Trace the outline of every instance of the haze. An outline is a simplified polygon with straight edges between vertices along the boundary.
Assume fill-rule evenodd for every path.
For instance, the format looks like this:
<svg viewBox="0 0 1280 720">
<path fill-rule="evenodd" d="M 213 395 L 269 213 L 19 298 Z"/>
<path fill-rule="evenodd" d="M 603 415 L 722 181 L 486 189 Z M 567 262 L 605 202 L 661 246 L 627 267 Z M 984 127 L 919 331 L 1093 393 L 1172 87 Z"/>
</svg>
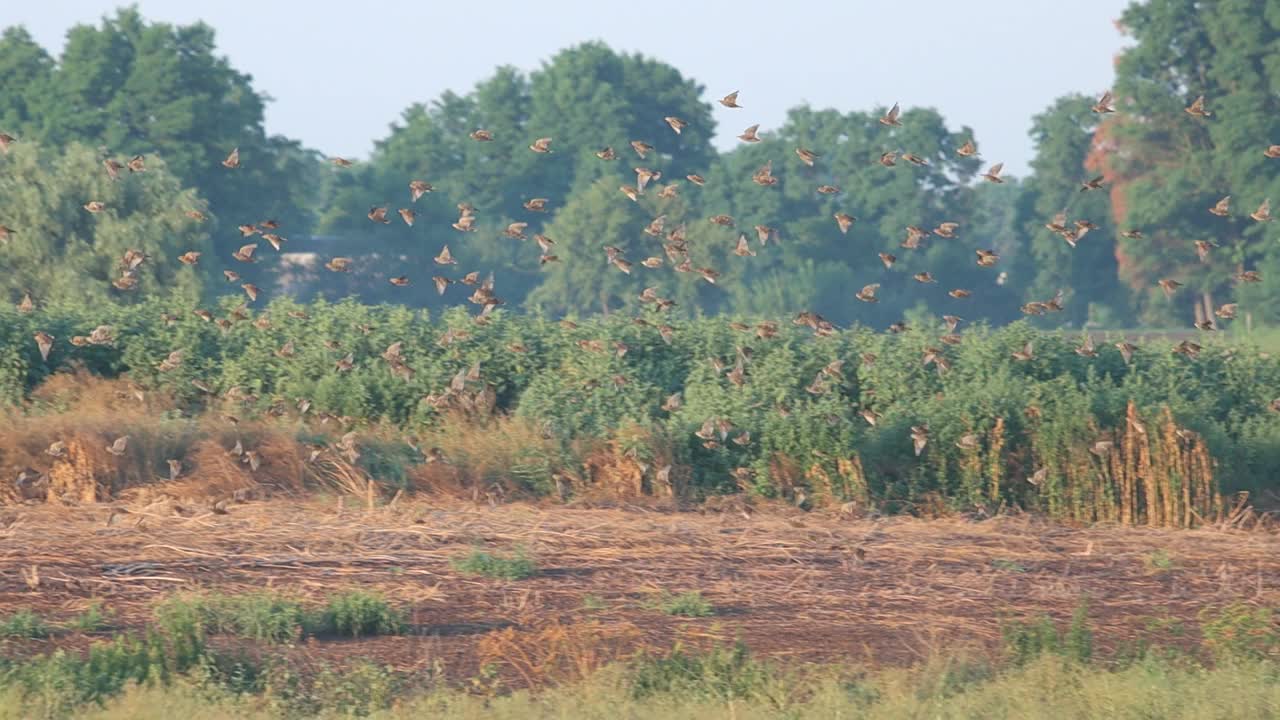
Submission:
<svg viewBox="0 0 1280 720">
<path fill-rule="evenodd" d="M 852 2 L 789 4 L 748 0 L 705 2 L 591 3 L 549 0 L 534 4 L 316 1 L 306 5 L 228 0 L 219 3 L 149 0 L 137 4 L 147 20 L 184 23 L 202 20 L 216 28 L 219 50 L 273 99 L 266 112 L 267 132 L 295 137 L 326 154 L 363 159 L 409 104 L 433 100 L 448 88 L 463 93 L 504 63 L 529 71 L 566 46 L 597 38 L 622 51 L 639 52 L 669 62 L 705 86 L 708 99 L 739 89 L 744 112 L 717 107 L 717 146 L 730 148 L 744 125 L 760 122 L 764 131 L 781 124 L 789 107 L 805 103 L 847 111 L 892 104 L 937 107 L 953 127 L 972 126 L 986 159 L 1005 161 L 1008 173 L 1024 174 L 1034 151 L 1027 133 L 1032 117 L 1064 93 L 1102 91 L 1112 83 L 1114 57 L 1126 42 L 1113 26 L 1128 0 L 1096 0 L 1080 6 L 1048 0 L 987 0 L 978 4 L 927 0 L 900 3 Z M 97 0 L 62 0 L 0 9 L 0 26 L 24 24 L 44 46 L 59 53 L 68 28 L 113 13 L 120 3 Z"/>
</svg>

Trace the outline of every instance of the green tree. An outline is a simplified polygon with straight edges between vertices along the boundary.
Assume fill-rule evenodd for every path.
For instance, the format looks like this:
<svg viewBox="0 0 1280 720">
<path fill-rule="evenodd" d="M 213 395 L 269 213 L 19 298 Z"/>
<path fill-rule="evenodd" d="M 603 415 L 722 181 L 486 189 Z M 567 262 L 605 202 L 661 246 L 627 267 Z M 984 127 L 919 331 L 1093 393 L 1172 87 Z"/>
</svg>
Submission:
<svg viewBox="0 0 1280 720">
<path fill-rule="evenodd" d="M 20 27 L 5 28 L 0 37 L 0 88 L 4 89 L 0 96 L 0 131 L 16 132 L 38 121 L 55 67 L 55 62 L 43 48 L 39 46 L 25 29 Z"/>
<path fill-rule="evenodd" d="M 1028 271 L 1033 274 L 1025 300 L 1044 300 L 1062 289 L 1066 294 L 1066 306 L 1061 315 L 1046 319 L 1080 326 L 1090 320 L 1124 324 L 1128 317 L 1127 294 L 1117 275 L 1116 246 L 1119 231 L 1113 222 L 1109 188 L 1082 191 L 1083 183 L 1099 174 L 1085 164 L 1095 147 L 1095 134 L 1101 117 L 1091 110 L 1095 100 L 1079 94 L 1061 97 L 1045 111 L 1034 117 L 1031 133 L 1037 152 L 1031 163 L 1033 174 L 1025 183 L 1025 195 L 1019 202 L 1019 227 L 1030 240 Z M 1066 213 L 1067 226 L 1072 229 L 1076 220 L 1086 220 L 1098 226 L 1081 237 L 1074 248 L 1057 233 L 1045 227 L 1059 213 Z"/>
<path fill-rule="evenodd" d="M 132 303 L 145 296 L 176 296 L 190 304 L 200 296 L 203 276 L 176 260 L 183 252 L 194 251 L 209 255 L 212 248 L 206 228 L 185 213 L 205 206 L 193 190 L 185 190 L 160 160 L 148 166 L 145 172 L 125 175 L 113 182 L 102 171 L 98 152 L 74 142 L 61 153 L 26 141 L 11 148 L 8 154 L 0 156 L 0 223 L 14 231 L 0 249 L 5 269 L 0 292 L 6 301 L 17 302 L 28 292 L 38 304 L 66 302 L 79 304 Z M 111 284 L 122 275 L 121 259 L 129 248 L 146 254 L 147 258 L 136 270 L 137 289 L 122 292 Z M 106 204 L 104 210 L 93 214 L 82 206 L 91 200 Z"/>
<path fill-rule="evenodd" d="M 1111 149 L 1104 164 L 1116 179 L 1116 212 L 1125 225 L 1143 229 L 1146 238 L 1122 243 L 1120 272 L 1135 292 L 1135 302 L 1146 320 L 1177 317 L 1179 324 L 1189 324 L 1192 307 L 1224 302 L 1235 294 L 1233 275 L 1267 260 L 1277 231 L 1268 223 L 1256 223 L 1247 216 L 1268 196 L 1280 200 L 1280 162 L 1264 157 L 1263 150 L 1280 137 L 1280 64 L 1275 63 L 1280 35 L 1280 4 L 1272 0 L 1235 0 L 1207 4 L 1188 0 L 1155 0 L 1129 6 L 1120 23 L 1135 42 L 1119 59 L 1115 89 L 1120 112 L 1101 129 Z M 1172 278 L 1187 285 L 1169 302 L 1155 286 L 1160 278 Z M 1198 240 L 1219 244 L 1206 264 L 1198 263 L 1194 244 Z M 1207 211 L 1222 197 L 1231 195 L 1231 215 L 1219 218 Z M 1277 297 L 1269 296 L 1241 306 L 1241 311 L 1274 309 Z M 1211 117 L 1194 117 L 1183 110 L 1202 95 Z"/>
</svg>

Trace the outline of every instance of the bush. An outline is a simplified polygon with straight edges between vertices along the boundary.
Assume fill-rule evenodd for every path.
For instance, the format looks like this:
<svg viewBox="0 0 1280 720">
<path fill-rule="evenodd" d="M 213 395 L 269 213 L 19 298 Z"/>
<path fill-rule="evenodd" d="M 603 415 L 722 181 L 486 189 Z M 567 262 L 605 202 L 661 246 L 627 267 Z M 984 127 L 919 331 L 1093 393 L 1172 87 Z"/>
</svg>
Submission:
<svg viewBox="0 0 1280 720">
<path fill-rule="evenodd" d="M 274 594 L 264 592 L 236 595 L 183 595 L 170 598 L 156 608 L 157 622 L 168 634 L 186 636 L 205 633 L 224 634 L 272 643 L 283 643 L 298 639 L 303 629 L 304 612 L 300 603 Z"/>
<path fill-rule="evenodd" d="M 1081 603 L 1073 613 L 1072 619 L 1065 632 L 1060 632 L 1049 616 L 1043 616 L 1037 620 L 1008 622 L 1002 628 L 1002 635 L 1006 657 L 1014 666 L 1021 666 L 1043 655 L 1055 655 L 1075 663 L 1088 663 L 1092 657 L 1092 632 L 1088 624 L 1086 603 Z"/>
<path fill-rule="evenodd" d="M 33 611 L 23 609 L 0 620 L 0 637 L 23 638 L 30 638 L 35 639 L 47 637 L 51 632 L 49 626 Z"/>
<path fill-rule="evenodd" d="M 474 548 L 467 556 L 452 559 L 450 564 L 454 569 L 467 574 L 476 575 L 498 579 L 515 580 L 525 579 L 534 576 L 538 570 L 535 562 L 526 556 L 523 549 L 509 555 L 496 554 Z"/>
<path fill-rule="evenodd" d="M 707 617 L 715 614 L 715 610 L 711 603 L 704 598 L 700 591 L 688 591 L 673 595 L 664 592 L 651 606 L 668 615 L 690 617 Z"/>
<path fill-rule="evenodd" d="M 1217 610 L 1206 608 L 1200 612 L 1201 630 L 1204 638 L 1203 642 L 1215 659 L 1221 662 L 1237 662 L 1280 657 L 1280 626 L 1272 609 L 1264 607 L 1254 607 L 1241 602 L 1237 602 Z"/>
<path fill-rule="evenodd" d="M 402 614 L 390 607 L 384 598 L 374 593 L 362 591 L 351 591 L 328 597 L 325 605 L 311 624 L 311 632 L 346 636 L 355 638 L 365 636 L 398 634 L 403 631 L 405 624 Z"/>
</svg>

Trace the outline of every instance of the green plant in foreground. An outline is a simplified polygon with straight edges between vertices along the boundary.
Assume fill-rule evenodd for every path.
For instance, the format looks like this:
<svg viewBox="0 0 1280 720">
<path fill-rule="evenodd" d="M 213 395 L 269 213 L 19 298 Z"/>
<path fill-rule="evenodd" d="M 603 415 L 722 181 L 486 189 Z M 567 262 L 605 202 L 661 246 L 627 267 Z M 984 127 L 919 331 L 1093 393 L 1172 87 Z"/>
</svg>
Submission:
<svg viewBox="0 0 1280 720">
<path fill-rule="evenodd" d="M 501 555 L 474 548 L 468 556 L 451 559 L 451 565 L 454 569 L 467 574 L 501 579 L 516 580 L 529 578 L 537 573 L 536 563 L 525 555 L 522 549 L 510 555 Z"/>
<path fill-rule="evenodd" d="M 1280 657 L 1280 631 L 1274 611 L 1266 607 L 1254 607 L 1239 601 L 1215 611 L 1207 608 L 1200 612 L 1201 629 L 1205 645 L 1219 662 L 1259 660 Z"/>
<path fill-rule="evenodd" d="M 607 608 L 607 604 L 605 600 L 599 596 L 591 593 L 583 595 L 582 602 L 582 609 L 589 611 L 599 611 Z"/>
<path fill-rule="evenodd" d="M 298 638 L 303 627 L 304 613 L 301 603 L 272 593 L 261 592 L 236 595 L 177 595 L 166 600 L 156 608 L 157 623 L 170 634 L 187 635 L 205 633 L 225 634 L 271 643 L 284 643 Z"/>
<path fill-rule="evenodd" d="M 321 632 L 352 637 L 380 635 L 393 635 L 402 632 L 405 626 L 405 621 L 401 613 L 390 607 L 386 600 L 377 594 L 359 590 L 355 590 L 328 597 L 325 606 L 318 612 L 309 629 L 313 632 Z"/>
<path fill-rule="evenodd" d="M 0 620 L 0 637 L 37 639 L 47 637 L 51 632 L 49 627 L 40 616 L 28 609 L 23 609 Z"/>
<path fill-rule="evenodd" d="M 1005 653 L 1012 664 L 1021 666 L 1042 655 L 1056 655 L 1077 663 L 1086 663 L 1092 658 L 1092 632 L 1088 625 L 1087 604 L 1082 602 L 1073 613 L 1071 621 L 1065 632 L 1060 632 L 1047 614 L 1034 621 L 1019 621 L 1006 623 L 1001 627 Z"/>
</svg>

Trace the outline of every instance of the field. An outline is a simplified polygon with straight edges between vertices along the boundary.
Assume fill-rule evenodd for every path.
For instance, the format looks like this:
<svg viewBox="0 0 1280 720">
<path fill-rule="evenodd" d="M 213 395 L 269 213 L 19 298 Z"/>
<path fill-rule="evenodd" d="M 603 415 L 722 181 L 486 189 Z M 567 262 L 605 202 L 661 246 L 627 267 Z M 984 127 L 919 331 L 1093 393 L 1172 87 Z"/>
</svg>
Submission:
<svg viewBox="0 0 1280 720">
<path fill-rule="evenodd" d="M 1094 653 L 1108 658 L 1143 641 L 1195 650 L 1200 611 L 1240 601 L 1265 606 L 1280 603 L 1280 538 L 1273 533 L 1062 527 L 1023 517 L 988 520 L 853 519 L 776 507 L 745 517 L 732 507 L 701 514 L 642 507 L 579 509 L 402 502 L 372 509 L 331 499 L 250 501 L 222 513 L 176 513 L 171 504 L 131 505 L 126 515 L 107 506 L 12 510 L 0 535 L 0 608 L 33 610 L 56 625 L 97 601 L 114 616 L 113 631 L 144 631 L 159 602 L 173 593 L 245 593 L 266 590 L 307 601 L 350 589 L 375 590 L 406 614 L 409 627 L 402 636 L 307 640 L 286 650 L 298 664 L 366 658 L 407 672 L 440 668 L 456 683 L 495 670 L 506 687 L 534 686 L 576 678 L 607 662 L 668 648 L 678 639 L 740 639 L 758 655 L 795 663 L 856 662 L 873 666 L 908 666 L 960 648 L 988 658 L 1000 655 L 1004 625 L 1045 615 L 1064 625 L 1083 601 L 1097 641 Z M 479 548 L 500 554 L 522 549 L 537 567 L 531 578 L 505 580 L 464 574 L 450 564 Z M 49 638 L 5 641 L 10 658 L 67 646 L 84 648 L 98 633 L 55 633 Z M 711 605 L 706 617 L 686 618 L 662 612 L 663 598 L 694 591 Z"/>
</svg>

